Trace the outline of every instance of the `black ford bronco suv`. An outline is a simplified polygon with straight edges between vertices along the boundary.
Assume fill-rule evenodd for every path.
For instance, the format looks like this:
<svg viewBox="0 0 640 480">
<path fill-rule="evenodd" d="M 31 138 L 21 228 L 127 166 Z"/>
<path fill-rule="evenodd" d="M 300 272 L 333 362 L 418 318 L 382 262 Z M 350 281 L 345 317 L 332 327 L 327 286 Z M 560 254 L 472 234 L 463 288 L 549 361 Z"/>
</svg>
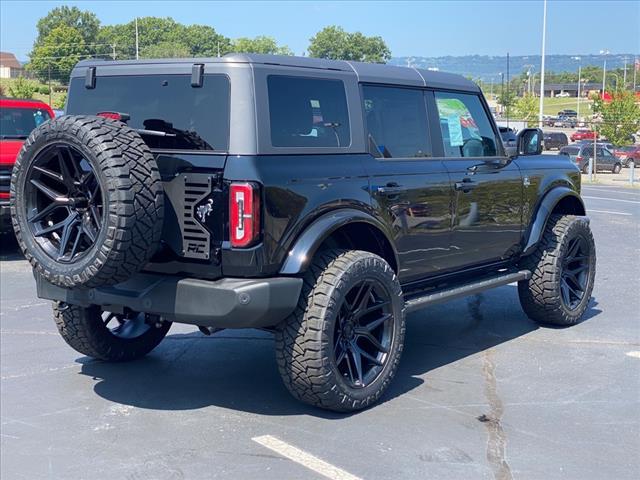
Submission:
<svg viewBox="0 0 640 480">
<path fill-rule="evenodd" d="M 516 281 L 524 313 L 543 324 L 570 325 L 579 321 L 589 303 L 595 275 L 595 246 L 580 194 L 580 172 L 566 156 L 542 156 L 542 131 L 528 128 L 519 133 L 515 147 L 505 148 L 479 87 L 460 76 L 411 68 L 305 58 L 232 54 L 222 58 L 130 61 L 83 61 L 73 68 L 66 115 L 42 124 L 26 140 L 13 171 L 10 188 L 13 224 L 21 248 L 34 269 L 39 297 L 54 300 L 54 318 L 65 341 L 82 354 L 111 362 L 140 358 L 159 344 L 174 321 L 196 325 L 207 335 L 221 328 L 259 328 L 274 331 L 277 363 L 286 387 L 296 398 L 319 407 L 339 411 L 359 410 L 376 402 L 394 378 L 403 348 L 407 312 Z"/>
</svg>

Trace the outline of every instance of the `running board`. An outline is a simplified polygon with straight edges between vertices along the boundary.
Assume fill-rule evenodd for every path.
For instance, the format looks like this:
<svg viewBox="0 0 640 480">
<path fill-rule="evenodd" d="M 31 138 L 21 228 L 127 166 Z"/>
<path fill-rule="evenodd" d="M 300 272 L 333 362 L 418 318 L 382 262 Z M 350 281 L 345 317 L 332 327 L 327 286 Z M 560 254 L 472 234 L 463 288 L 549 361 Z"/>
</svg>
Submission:
<svg viewBox="0 0 640 480">
<path fill-rule="evenodd" d="M 510 273 L 505 273 L 470 283 L 431 292 L 432 293 L 419 294 L 412 296 L 405 301 L 405 309 L 407 313 L 420 309 L 424 307 L 479 293 L 486 290 L 515 282 L 529 279 L 531 276 L 531 272 L 527 270 Z"/>
</svg>

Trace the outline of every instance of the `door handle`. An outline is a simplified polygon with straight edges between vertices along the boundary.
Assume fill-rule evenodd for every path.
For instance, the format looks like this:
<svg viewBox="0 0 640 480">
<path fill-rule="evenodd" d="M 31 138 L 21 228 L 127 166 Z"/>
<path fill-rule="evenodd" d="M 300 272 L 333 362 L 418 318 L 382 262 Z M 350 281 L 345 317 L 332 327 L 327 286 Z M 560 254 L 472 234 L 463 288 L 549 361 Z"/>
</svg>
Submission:
<svg viewBox="0 0 640 480">
<path fill-rule="evenodd" d="M 390 196 L 397 195 L 405 191 L 405 188 L 401 186 L 394 183 L 390 183 L 385 186 L 379 186 L 376 190 L 378 194 Z"/>
<path fill-rule="evenodd" d="M 473 182 L 473 180 L 469 178 L 465 178 L 460 182 L 456 182 L 455 185 L 455 190 L 457 191 L 468 192 L 475 188 L 477 184 Z"/>
</svg>

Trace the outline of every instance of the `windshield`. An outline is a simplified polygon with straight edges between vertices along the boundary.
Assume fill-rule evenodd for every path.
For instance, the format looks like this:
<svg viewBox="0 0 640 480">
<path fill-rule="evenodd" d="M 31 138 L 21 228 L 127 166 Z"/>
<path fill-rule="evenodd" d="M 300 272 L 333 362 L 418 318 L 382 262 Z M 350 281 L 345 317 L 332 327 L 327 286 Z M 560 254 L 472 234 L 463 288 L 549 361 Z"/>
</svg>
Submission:
<svg viewBox="0 0 640 480">
<path fill-rule="evenodd" d="M 2 107 L 0 110 L 0 139 L 26 139 L 33 129 L 34 129 L 51 118 L 46 109 L 32 108 L 8 108 Z"/>
<path fill-rule="evenodd" d="M 95 88 L 87 89 L 84 84 L 84 78 L 74 78 L 71 83 L 66 114 L 78 114 L 95 115 L 102 112 L 116 112 L 129 115 L 128 126 L 140 130 L 146 143 L 152 148 L 161 149 L 226 151 L 228 147 L 229 129 L 229 101 L 230 89 L 228 77 L 221 75 L 205 75 L 202 87 L 198 88 L 191 87 L 191 75 L 146 75 L 142 76 L 109 76 L 97 78 Z M 157 135 L 160 131 L 167 135 Z"/>
</svg>

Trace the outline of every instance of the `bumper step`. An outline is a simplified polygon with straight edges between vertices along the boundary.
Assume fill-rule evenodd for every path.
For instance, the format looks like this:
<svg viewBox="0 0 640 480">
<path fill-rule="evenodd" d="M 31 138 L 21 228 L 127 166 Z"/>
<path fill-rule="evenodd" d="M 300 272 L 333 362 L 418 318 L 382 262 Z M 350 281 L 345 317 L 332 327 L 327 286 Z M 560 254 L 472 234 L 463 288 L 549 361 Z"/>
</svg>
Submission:
<svg viewBox="0 0 640 480">
<path fill-rule="evenodd" d="M 439 290 L 434 290 L 427 292 L 423 292 L 413 295 L 406 299 L 405 304 L 405 308 L 407 313 L 432 305 L 479 293 L 486 290 L 514 282 L 525 280 L 531 277 L 531 272 L 527 270 L 522 270 L 517 272 L 503 273 L 465 284 L 457 284 L 456 286 Z"/>
</svg>

